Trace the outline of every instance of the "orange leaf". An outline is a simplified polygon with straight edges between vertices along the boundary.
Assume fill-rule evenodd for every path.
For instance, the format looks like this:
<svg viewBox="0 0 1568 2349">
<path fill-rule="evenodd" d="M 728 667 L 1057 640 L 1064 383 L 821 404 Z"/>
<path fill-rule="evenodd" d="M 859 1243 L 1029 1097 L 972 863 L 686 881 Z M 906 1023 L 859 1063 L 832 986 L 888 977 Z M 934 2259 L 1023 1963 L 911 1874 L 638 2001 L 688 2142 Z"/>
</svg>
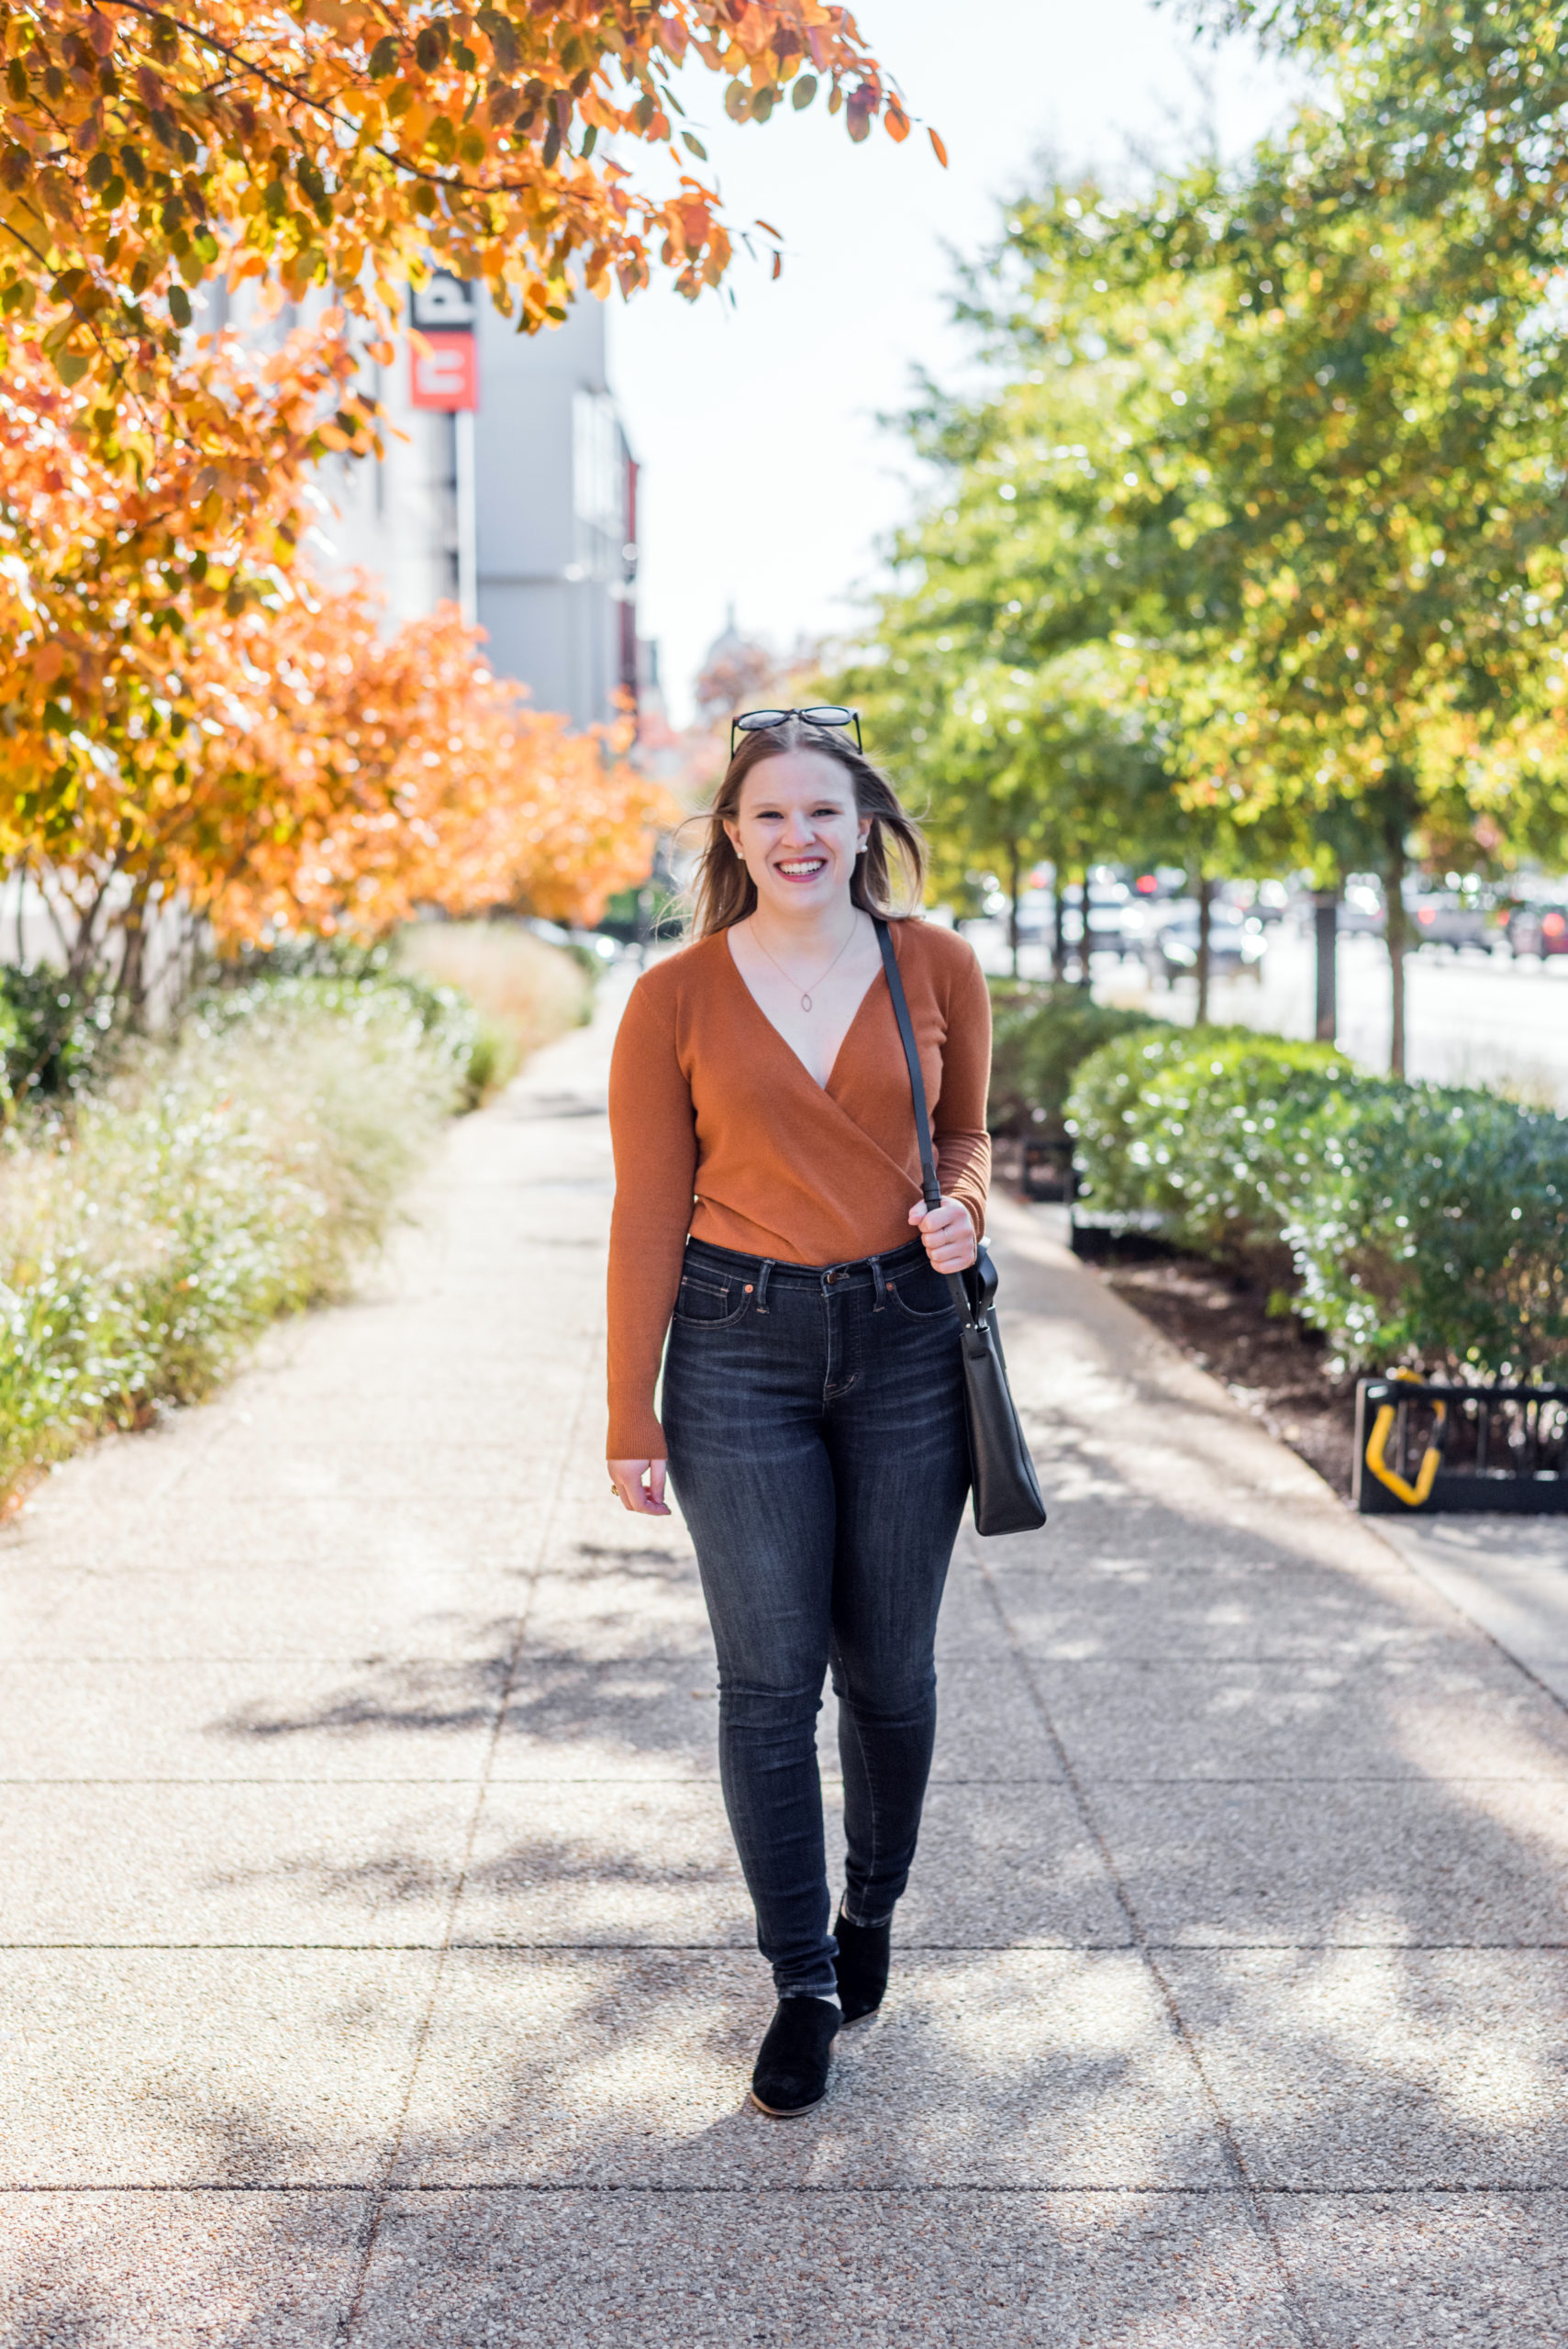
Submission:
<svg viewBox="0 0 1568 2349">
<path fill-rule="evenodd" d="M 887 133 L 896 142 L 901 142 L 908 136 L 909 119 L 896 99 L 890 98 L 887 103 L 884 123 Z"/>
<path fill-rule="evenodd" d="M 929 128 L 929 136 L 931 146 L 939 162 L 944 169 L 948 167 L 949 159 L 945 144 L 934 128 Z"/>
<path fill-rule="evenodd" d="M 782 232 L 764 220 L 759 218 L 755 224 L 767 234 L 782 242 Z"/>
</svg>

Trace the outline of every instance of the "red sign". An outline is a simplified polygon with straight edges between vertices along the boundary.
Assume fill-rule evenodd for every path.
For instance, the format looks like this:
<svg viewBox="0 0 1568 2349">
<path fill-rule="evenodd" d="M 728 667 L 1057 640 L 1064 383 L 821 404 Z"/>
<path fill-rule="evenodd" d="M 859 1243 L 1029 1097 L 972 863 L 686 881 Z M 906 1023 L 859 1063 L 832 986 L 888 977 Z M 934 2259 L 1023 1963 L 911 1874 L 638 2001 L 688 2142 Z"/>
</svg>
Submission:
<svg viewBox="0 0 1568 2349">
<path fill-rule="evenodd" d="M 416 408 L 447 411 L 474 411 L 478 406 L 477 338 L 470 331 L 425 331 L 423 351 L 417 341 L 411 345 L 411 398 Z"/>
</svg>

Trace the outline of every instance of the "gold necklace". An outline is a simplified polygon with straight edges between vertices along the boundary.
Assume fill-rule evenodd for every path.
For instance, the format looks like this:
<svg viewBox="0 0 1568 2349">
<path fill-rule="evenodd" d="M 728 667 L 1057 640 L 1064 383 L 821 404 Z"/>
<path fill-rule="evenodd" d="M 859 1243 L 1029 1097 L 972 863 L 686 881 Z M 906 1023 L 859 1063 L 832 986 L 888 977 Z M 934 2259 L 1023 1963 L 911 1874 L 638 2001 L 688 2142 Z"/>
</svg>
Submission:
<svg viewBox="0 0 1568 2349">
<path fill-rule="evenodd" d="M 813 992 L 819 988 L 859 934 L 858 919 L 854 919 L 845 942 L 828 965 L 800 996 L 801 1009 L 809 1013 L 813 1008 Z M 800 984 L 776 962 L 754 931 L 753 941 L 770 963 L 793 988 Z"/>
</svg>

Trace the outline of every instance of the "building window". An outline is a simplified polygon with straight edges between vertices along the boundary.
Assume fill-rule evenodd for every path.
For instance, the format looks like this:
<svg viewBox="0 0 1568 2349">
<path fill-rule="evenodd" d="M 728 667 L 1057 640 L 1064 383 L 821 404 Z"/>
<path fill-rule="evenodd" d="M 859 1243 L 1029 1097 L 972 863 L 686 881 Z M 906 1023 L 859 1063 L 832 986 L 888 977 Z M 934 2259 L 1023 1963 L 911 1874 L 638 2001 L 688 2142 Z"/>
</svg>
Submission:
<svg viewBox="0 0 1568 2349">
<path fill-rule="evenodd" d="M 615 540 L 617 548 L 624 534 L 624 469 L 620 429 L 614 402 L 608 395 L 579 390 L 573 399 L 574 512 L 580 520 Z"/>
</svg>

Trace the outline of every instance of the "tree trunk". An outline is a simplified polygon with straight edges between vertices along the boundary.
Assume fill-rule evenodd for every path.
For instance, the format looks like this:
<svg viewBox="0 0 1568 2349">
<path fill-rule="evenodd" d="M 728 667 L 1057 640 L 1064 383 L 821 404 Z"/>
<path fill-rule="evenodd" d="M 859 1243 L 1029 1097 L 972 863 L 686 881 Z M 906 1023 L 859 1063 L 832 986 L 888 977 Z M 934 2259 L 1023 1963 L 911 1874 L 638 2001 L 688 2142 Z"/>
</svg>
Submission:
<svg viewBox="0 0 1568 2349">
<path fill-rule="evenodd" d="M 1331 1045 L 1337 1041 L 1337 939 L 1340 888 L 1314 892 L 1314 927 L 1316 970 L 1315 1039 Z"/>
<path fill-rule="evenodd" d="M 148 910 L 151 896 L 151 882 L 145 877 L 138 880 L 122 922 L 123 946 L 117 992 L 139 1027 L 141 1023 L 147 998 L 146 952 Z"/>
<path fill-rule="evenodd" d="M 1015 840 L 1008 846 L 1009 883 L 1008 938 L 1013 979 L 1017 982 L 1020 978 L 1019 957 L 1019 934 L 1021 869 L 1019 843 Z"/>
<path fill-rule="evenodd" d="M 1407 1045 L 1406 1024 L 1406 958 L 1407 947 L 1407 921 L 1403 889 L 1406 874 L 1403 808 L 1391 812 L 1385 825 L 1385 859 L 1383 877 L 1385 904 L 1385 936 L 1389 963 L 1391 1003 L 1390 1074 L 1401 1080 L 1406 1076 Z"/>
<path fill-rule="evenodd" d="M 69 948 L 67 962 L 67 980 L 73 988 L 85 986 L 96 955 L 98 918 L 107 898 L 118 866 L 113 864 L 101 879 L 84 913 L 74 903 L 72 909 L 77 919 L 76 934 Z"/>
<path fill-rule="evenodd" d="M 1066 899 L 1062 864 L 1057 861 L 1052 865 L 1052 916 L 1053 923 L 1051 964 L 1053 982 L 1063 985 L 1066 975 L 1067 952 L 1065 930 Z"/>
<path fill-rule="evenodd" d="M 145 939 L 142 905 L 138 899 L 128 907 L 122 927 L 122 954 L 116 992 L 138 1021 L 145 996 L 143 963 Z"/>
<path fill-rule="evenodd" d="M 1209 1010 L 1212 913 L 1214 883 L 1211 876 L 1200 871 L 1197 881 L 1198 922 L 1196 953 L 1196 976 L 1197 993 L 1195 1023 L 1200 1026 L 1208 1023 Z"/>
<path fill-rule="evenodd" d="M 1092 985 L 1090 920 L 1088 871 L 1085 867 L 1081 869 L 1075 886 L 1078 892 L 1080 925 L 1076 977 L 1076 984 L 1086 992 Z"/>
</svg>

